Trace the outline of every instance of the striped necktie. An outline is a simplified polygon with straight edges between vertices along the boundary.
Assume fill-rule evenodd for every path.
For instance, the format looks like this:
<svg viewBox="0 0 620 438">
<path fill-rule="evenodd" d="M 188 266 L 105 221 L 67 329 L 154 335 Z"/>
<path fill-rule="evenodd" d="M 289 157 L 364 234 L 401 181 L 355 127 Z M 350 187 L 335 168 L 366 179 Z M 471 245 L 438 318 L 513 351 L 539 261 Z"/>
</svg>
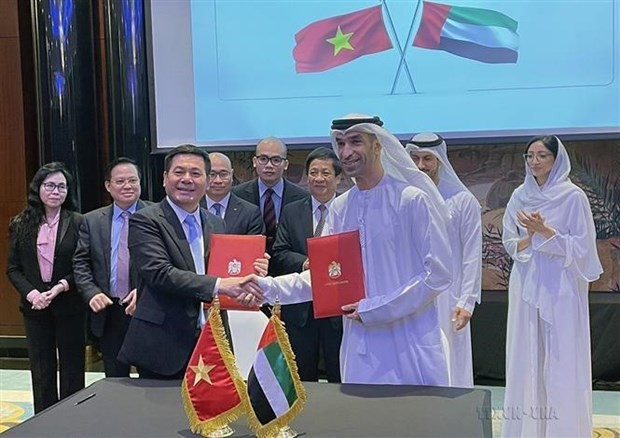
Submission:
<svg viewBox="0 0 620 438">
<path fill-rule="evenodd" d="M 327 215 L 327 207 L 323 204 L 319 204 L 318 208 L 320 212 L 320 217 L 316 228 L 314 232 L 314 237 L 318 237 L 322 235 L 323 230 L 325 223 Z"/>
</svg>

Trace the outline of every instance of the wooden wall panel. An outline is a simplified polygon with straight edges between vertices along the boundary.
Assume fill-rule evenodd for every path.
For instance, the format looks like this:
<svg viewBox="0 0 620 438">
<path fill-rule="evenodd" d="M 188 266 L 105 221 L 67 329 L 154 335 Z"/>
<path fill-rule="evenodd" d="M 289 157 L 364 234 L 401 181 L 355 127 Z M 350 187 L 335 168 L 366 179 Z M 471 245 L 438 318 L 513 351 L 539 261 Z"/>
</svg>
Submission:
<svg viewBox="0 0 620 438">
<path fill-rule="evenodd" d="M 0 85 L 0 146 L 0 237 L 0 336 L 8 336 L 23 335 L 23 325 L 21 315 L 18 310 L 18 295 L 6 277 L 6 264 L 8 245 L 8 220 L 25 206 L 27 177 L 25 152 L 26 150 L 24 128 L 24 102 L 22 96 L 22 70 L 19 32 L 18 9 L 18 0 L 0 0 Z"/>
</svg>

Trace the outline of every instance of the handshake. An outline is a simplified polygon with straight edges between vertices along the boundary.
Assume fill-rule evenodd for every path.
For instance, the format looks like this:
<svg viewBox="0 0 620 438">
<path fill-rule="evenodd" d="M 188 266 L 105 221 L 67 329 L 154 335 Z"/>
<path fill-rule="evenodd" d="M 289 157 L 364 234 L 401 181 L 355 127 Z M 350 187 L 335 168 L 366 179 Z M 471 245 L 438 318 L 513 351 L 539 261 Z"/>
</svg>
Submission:
<svg viewBox="0 0 620 438">
<path fill-rule="evenodd" d="M 266 302 L 265 300 L 263 287 L 261 285 L 261 281 L 264 285 L 264 278 L 267 274 L 270 255 L 265 254 L 263 258 L 255 259 L 254 266 L 255 273 L 242 277 L 236 277 L 220 278 L 219 293 L 236 299 L 239 304 L 250 307 L 260 305 Z"/>
</svg>

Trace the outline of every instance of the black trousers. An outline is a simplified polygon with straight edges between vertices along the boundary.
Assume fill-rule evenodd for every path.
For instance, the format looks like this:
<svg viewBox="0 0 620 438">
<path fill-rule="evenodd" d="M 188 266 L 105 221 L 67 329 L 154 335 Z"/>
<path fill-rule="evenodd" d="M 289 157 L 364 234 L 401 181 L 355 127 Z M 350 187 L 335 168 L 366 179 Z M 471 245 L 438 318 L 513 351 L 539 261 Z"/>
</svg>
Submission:
<svg viewBox="0 0 620 438">
<path fill-rule="evenodd" d="M 81 312 L 76 314 L 56 316 L 50 311 L 42 311 L 40 316 L 24 316 L 24 323 L 29 354 L 35 414 L 39 412 L 85 387 L 85 313 Z M 60 398 L 58 392 L 57 369 L 60 374 Z"/>
<path fill-rule="evenodd" d="M 99 347 L 103 357 L 105 377 L 129 377 L 130 373 L 130 366 L 118 360 L 117 356 L 121 347 L 127 331 L 131 317 L 125 314 L 125 308 L 119 304 L 118 298 L 113 298 L 113 304 L 105 309 L 106 313 L 106 317 L 103 333 L 99 340 Z"/>
<path fill-rule="evenodd" d="M 319 381 L 319 365 L 321 354 L 324 361 L 326 374 L 328 382 L 337 383 L 341 382 L 339 357 L 342 338 L 342 331 L 341 318 L 337 323 L 330 318 L 315 319 L 311 312 L 304 326 L 285 321 L 287 333 L 293 350 L 301 381 Z"/>
</svg>

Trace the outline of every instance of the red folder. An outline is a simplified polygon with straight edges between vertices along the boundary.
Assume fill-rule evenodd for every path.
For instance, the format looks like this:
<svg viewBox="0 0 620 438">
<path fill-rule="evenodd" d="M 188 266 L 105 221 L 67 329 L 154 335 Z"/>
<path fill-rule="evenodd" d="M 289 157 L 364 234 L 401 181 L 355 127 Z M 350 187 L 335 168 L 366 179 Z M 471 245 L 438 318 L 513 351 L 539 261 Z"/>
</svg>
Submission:
<svg viewBox="0 0 620 438">
<path fill-rule="evenodd" d="M 210 275 L 224 278 L 229 277 L 242 277 L 254 273 L 254 269 L 253 264 L 256 259 L 264 257 L 266 242 L 266 237 L 261 235 L 243 235 L 211 234 L 210 253 L 208 261 L 207 274 Z M 221 309 L 233 310 L 259 310 L 259 306 L 253 307 L 248 307 L 240 304 L 234 299 L 222 294 L 219 295 Z"/>
<path fill-rule="evenodd" d="M 359 236 L 359 231 L 346 232 L 332 235 L 307 239 L 313 300 L 314 316 L 320 318 L 343 315 L 341 306 L 358 302 L 365 297 L 364 277 Z"/>
</svg>

